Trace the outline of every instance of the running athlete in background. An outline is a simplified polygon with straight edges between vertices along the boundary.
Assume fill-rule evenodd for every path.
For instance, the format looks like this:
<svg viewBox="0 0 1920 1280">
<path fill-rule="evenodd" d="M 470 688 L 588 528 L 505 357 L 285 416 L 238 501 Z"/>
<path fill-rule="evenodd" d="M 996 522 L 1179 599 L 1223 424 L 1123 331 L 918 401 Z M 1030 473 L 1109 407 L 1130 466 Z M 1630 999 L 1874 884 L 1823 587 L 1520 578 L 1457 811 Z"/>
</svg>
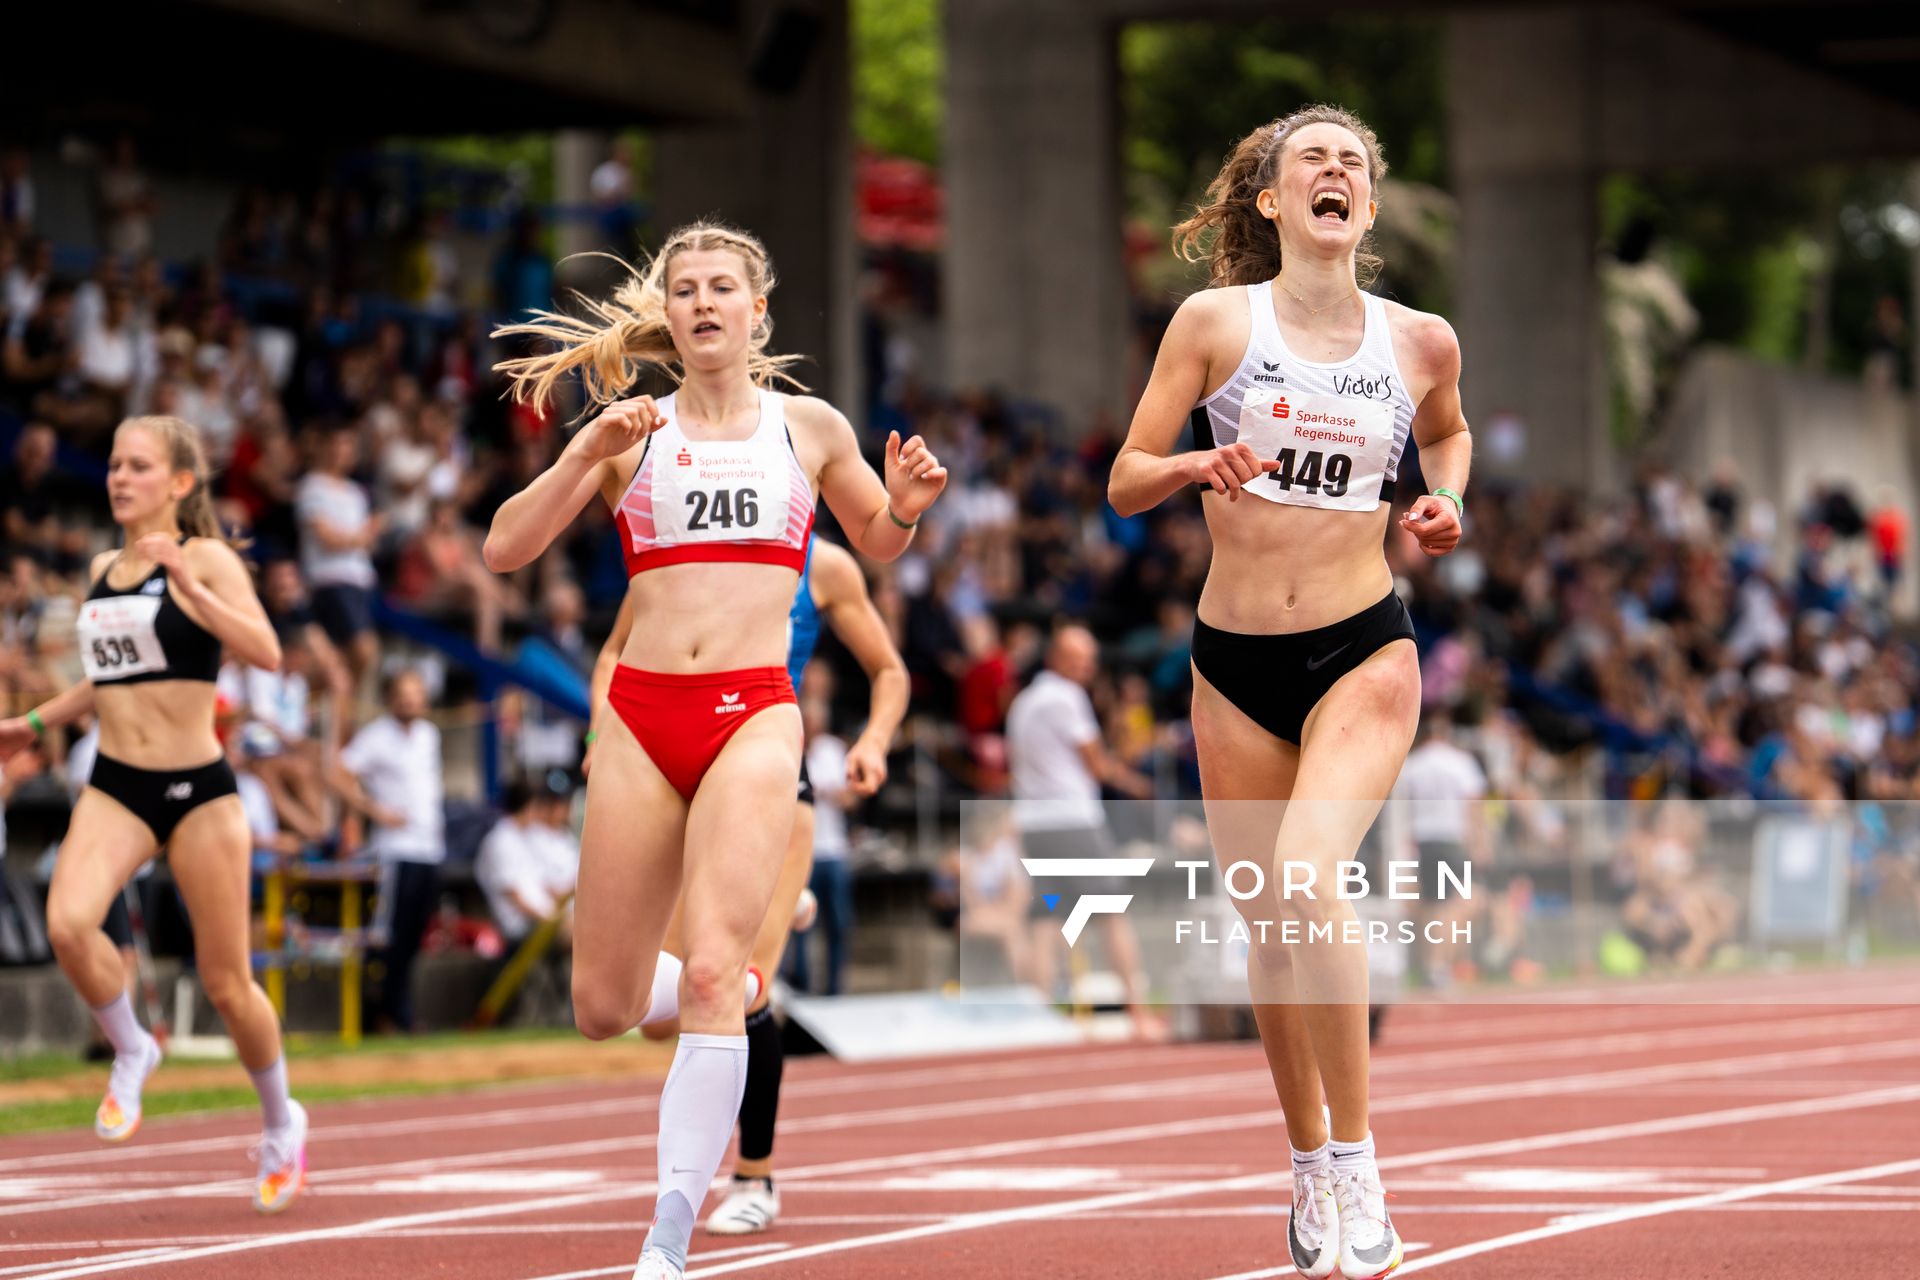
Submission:
<svg viewBox="0 0 1920 1280">
<path fill-rule="evenodd" d="M 871 599 L 856 559 L 837 544 L 814 538 L 790 614 L 788 673 L 797 693 L 824 622 L 861 665 L 871 682 L 867 727 L 846 751 L 847 790 L 857 797 L 872 797 L 887 780 L 887 751 L 908 707 L 909 689 L 906 667 Z M 739 1115 L 739 1150 L 729 1195 L 706 1221 L 707 1232 L 721 1235 L 747 1234 L 767 1230 L 779 1214 L 779 1197 L 773 1182 L 773 1141 L 783 1068 L 781 1037 L 766 989 L 755 998 L 745 1023 L 749 1046 L 746 1087 Z M 776 972 L 789 936 L 812 911 L 801 905 L 814 859 L 815 797 L 803 760 L 795 819 L 771 905 L 752 949 L 752 964 L 764 975 Z M 594 706 L 598 714 L 632 629 L 632 609 L 624 603 L 593 670 Z M 664 945 L 667 954 L 684 955 L 683 919 L 677 911 Z M 665 1038 L 675 1031 L 672 1023 L 650 1023 L 643 1029 L 650 1038 Z M 585 766 L 591 768 L 591 743 Z"/>
<path fill-rule="evenodd" d="M 78 612 L 77 634 L 86 679 L 24 716 L 0 722 L 0 758 L 12 754 L 49 730 L 94 713 L 99 727 L 98 753 L 63 840 L 48 898 L 47 931 L 59 963 L 115 1050 L 109 1090 L 96 1115 L 95 1132 L 106 1142 L 126 1141 L 140 1127 L 144 1083 L 161 1061 L 161 1048 L 135 1018 L 120 957 L 100 922 L 135 872 L 163 849 L 194 925 L 196 968 L 207 997 L 219 1013 L 260 1096 L 265 1124 L 254 1195 L 256 1209 L 274 1214 L 290 1206 L 304 1184 L 307 1116 L 290 1098 L 277 1015 L 251 972 L 249 881 L 252 838 L 233 772 L 215 733 L 215 685 L 223 645 L 237 662 L 272 671 L 280 664 L 280 647 L 242 559 L 221 535 L 207 491 L 207 469 L 196 429 L 175 417 L 127 419 L 116 431 L 107 469 L 112 514 L 124 532 L 124 549 L 94 558 L 91 591 Z"/>
<path fill-rule="evenodd" d="M 1459 346 L 1447 322 L 1364 293 L 1380 262 L 1364 250 L 1385 165 L 1373 131 L 1345 110 L 1316 105 L 1254 130 L 1236 145 L 1194 216 L 1174 230 L 1177 247 L 1208 262 L 1212 287 L 1187 298 L 1172 321 L 1110 481 L 1110 500 L 1123 516 L 1149 508 L 1198 482 L 1214 549 L 1193 638 L 1193 729 L 1218 859 L 1258 856 L 1271 871 L 1262 898 L 1236 904 L 1249 921 L 1276 920 L 1269 932 L 1254 926 L 1249 970 L 1255 1013 L 1289 1131 L 1296 1179 L 1289 1251 L 1303 1276 L 1381 1277 L 1398 1267 L 1404 1251 L 1386 1208 L 1369 1125 L 1366 947 L 1339 941 L 1354 908 L 1330 892 L 1280 899 L 1280 859 L 1312 863 L 1319 886 L 1335 884 L 1335 862 L 1352 858 L 1398 774 L 1419 720 L 1420 678 L 1412 630 L 1383 555 L 1390 493 L 1409 434 L 1419 444 L 1422 472 L 1440 487 L 1415 499 L 1398 523 L 1432 557 L 1455 547 L 1472 445 L 1458 396 Z M 1278 920 L 1333 928 L 1336 941 L 1284 946 Z M 1191 414 L 1196 451 L 1172 453 Z"/>
<path fill-rule="evenodd" d="M 785 666 L 788 619 L 821 497 L 862 555 L 885 561 L 899 556 L 948 476 L 921 439 L 888 438 L 884 482 L 864 460 L 849 422 L 824 401 L 770 389 L 791 357 L 769 356 L 771 264 L 758 240 L 728 227 L 699 223 L 673 233 L 643 274 L 635 273 L 587 319 L 551 314 L 504 331 L 547 341 L 556 349 L 504 363 L 520 398 L 544 403 L 561 378 L 577 368 L 599 413 L 576 433 L 556 463 L 497 511 L 483 551 L 490 569 L 506 573 L 537 558 L 597 493 L 613 510 L 630 577 L 631 635 L 612 678 L 588 792 L 575 911 L 573 990 L 576 1024 L 591 1039 L 609 1038 L 676 1008 L 683 1030 L 661 1100 L 655 1218 L 634 1275 L 643 1280 L 681 1277 L 692 1227 L 740 1109 L 749 1057 L 742 1002 L 750 955 L 771 903 L 792 829 L 801 747 L 800 715 Z M 679 380 L 674 395 L 613 400 L 650 365 Z M 658 955 L 677 901 L 683 914 L 686 953 L 678 967 Z"/>
</svg>

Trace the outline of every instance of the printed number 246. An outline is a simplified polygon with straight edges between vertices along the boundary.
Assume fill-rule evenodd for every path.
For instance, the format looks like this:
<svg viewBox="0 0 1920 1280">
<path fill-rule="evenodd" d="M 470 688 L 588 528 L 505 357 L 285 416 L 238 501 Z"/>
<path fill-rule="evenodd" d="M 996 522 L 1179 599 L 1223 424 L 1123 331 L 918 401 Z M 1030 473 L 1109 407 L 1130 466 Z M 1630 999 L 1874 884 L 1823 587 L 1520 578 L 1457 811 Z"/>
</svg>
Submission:
<svg viewBox="0 0 1920 1280">
<path fill-rule="evenodd" d="M 720 489 L 710 494 L 696 490 L 686 493 L 685 500 L 692 509 L 687 526 L 690 531 L 705 531 L 711 528 L 732 529 L 737 524 L 750 528 L 758 522 L 757 491 L 751 487 L 736 490 Z"/>
</svg>

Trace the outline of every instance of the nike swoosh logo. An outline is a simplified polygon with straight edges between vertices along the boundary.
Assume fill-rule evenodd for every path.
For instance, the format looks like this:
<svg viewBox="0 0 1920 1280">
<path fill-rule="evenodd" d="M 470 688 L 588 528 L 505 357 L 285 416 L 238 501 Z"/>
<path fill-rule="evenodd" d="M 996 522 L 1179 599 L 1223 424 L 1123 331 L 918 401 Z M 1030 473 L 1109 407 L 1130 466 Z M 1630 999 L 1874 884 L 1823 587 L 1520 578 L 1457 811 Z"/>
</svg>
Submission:
<svg viewBox="0 0 1920 1280">
<path fill-rule="evenodd" d="M 1308 671 L 1315 671 L 1319 669 L 1351 645 L 1351 641 L 1316 659 L 1309 659 L 1306 664 Z"/>
<path fill-rule="evenodd" d="M 670 1171 L 674 1174 L 693 1174 L 701 1172 L 697 1169 L 681 1168 L 676 1166 Z"/>
</svg>

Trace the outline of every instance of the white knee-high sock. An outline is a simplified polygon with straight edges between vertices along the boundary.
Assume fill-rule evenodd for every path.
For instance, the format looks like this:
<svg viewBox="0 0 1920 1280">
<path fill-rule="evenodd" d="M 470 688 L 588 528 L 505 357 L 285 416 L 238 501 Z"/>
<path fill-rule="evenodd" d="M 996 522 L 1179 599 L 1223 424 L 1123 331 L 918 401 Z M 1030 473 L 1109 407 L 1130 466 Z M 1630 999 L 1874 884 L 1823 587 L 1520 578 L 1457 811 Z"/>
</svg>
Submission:
<svg viewBox="0 0 1920 1280">
<path fill-rule="evenodd" d="M 648 1008 L 639 1025 L 652 1026 L 677 1018 L 679 1010 L 679 986 L 684 964 L 678 957 L 664 951 L 658 953 Z"/>
<path fill-rule="evenodd" d="M 677 1018 L 679 1011 L 679 985 L 684 966 L 679 958 L 667 952 L 660 952 L 657 958 L 656 969 L 651 989 L 648 1009 L 639 1026 L 654 1026 Z M 755 972 L 749 971 L 746 977 L 745 996 L 745 1007 L 750 1008 L 760 993 L 760 979 Z"/>
<path fill-rule="evenodd" d="M 676 1265 L 684 1267 L 693 1224 L 730 1139 L 743 1096 L 747 1074 L 748 1042 L 746 1035 L 682 1034 L 660 1101 L 657 1154 L 658 1192 L 653 1223 L 645 1247 L 662 1250 Z"/>
<path fill-rule="evenodd" d="M 292 1124 L 285 1058 L 283 1053 L 272 1065 L 257 1072 L 249 1073 L 261 1103 L 265 1128 L 270 1131 L 284 1130 Z"/>
<path fill-rule="evenodd" d="M 105 1005 L 91 1008 L 91 1013 L 117 1055 L 126 1055 L 145 1050 L 151 1038 L 148 1032 L 139 1024 L 128 994 L 124 991 Z"/>
</svg>

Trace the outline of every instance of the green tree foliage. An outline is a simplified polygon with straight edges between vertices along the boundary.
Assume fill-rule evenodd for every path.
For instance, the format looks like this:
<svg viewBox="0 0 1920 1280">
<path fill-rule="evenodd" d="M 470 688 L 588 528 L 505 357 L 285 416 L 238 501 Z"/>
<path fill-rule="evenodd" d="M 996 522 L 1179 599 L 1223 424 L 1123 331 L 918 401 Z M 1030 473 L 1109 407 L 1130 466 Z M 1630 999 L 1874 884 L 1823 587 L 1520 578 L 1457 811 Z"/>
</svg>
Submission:
<svg viewBox="0 0 1920 1280">
<path fill-rule="evenodd" d="M 935 164 L 939 161 L 945 102 L 944 36 L 941 28 L 942 12 L 939 0 L 853 0 L 851 11 L 853 79 L 853 114 L 855 135 L 862 144 L 880 152 Z"/>
<path fill-rule="evenodd" d="M 1864 165 L 1843 169 L 1766 170 L 1748 173 L 1684 172 L 1609 176 L 1600 185 L 1602 243 L 1613 249 L 1638 241 L 1676 273 L 1699 317 L 1697 341 L 1727 345 L 1777 363 L 1798 364 L 1808 359 L 1816 318 L 1826 335 L 1811 351 L 1824 372 L 1857 373 L 1873 340 L 1874 311 L 1881 297 L 1907 298 L 1911 256 L 1920 240 L 1920 216 L 1911 208 L 1906 173 L 1893 165 Z"/>
</svg>

